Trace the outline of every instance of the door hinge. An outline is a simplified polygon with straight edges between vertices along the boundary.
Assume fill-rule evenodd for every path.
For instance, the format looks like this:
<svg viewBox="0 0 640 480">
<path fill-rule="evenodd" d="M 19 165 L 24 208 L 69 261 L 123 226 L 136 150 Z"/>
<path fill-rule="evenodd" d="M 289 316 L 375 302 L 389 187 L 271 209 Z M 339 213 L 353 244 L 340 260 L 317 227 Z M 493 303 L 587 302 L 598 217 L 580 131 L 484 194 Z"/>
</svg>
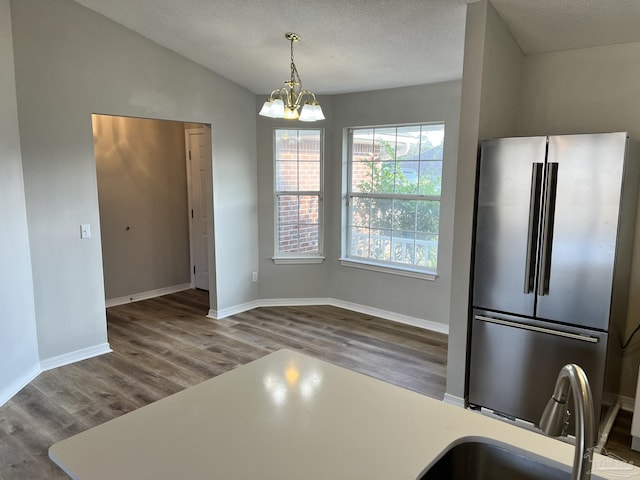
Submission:
<svg viewBox="0 0 640 480">
<path fill-rule="evenodd" d="M 193 274 L 197 273 L 196 272 L 196 268 L 194 264 L 193 269 Z"/>
<path fill-rule="evenodd" d="M 191 209 L 191 218 L 194 218 L 194 211 L 195 210 Z"/>
<path fill-rule="evenodd" d="M 191 158 L 191 150 L 188 151 L 189 156 L 189 160 L 191 160 L 192 156 Z"/>
</svg>

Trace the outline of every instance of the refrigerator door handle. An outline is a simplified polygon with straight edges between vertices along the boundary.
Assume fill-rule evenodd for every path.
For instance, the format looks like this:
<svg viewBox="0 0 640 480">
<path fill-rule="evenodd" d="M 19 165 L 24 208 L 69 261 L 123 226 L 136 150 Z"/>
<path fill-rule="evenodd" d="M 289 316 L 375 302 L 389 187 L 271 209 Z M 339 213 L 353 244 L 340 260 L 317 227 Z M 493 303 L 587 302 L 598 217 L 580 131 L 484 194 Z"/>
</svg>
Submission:
<svg viewBox="0 0 640 480">
<path fill-rule="evenodd" d="M 559 163 L 550 161 L 547 165 L 547 180 L 546 184 L 542 238 L 541 249 L 540 275 L 538 281 L 538 296 L 549 295 L 550 275 L 552 252 L 554 217 L 556 198 L 558 169 Z"/>
<path fill-rule="evenodd" d="M 591 343 L 598 343 L 599 339 L 596 337 L 571 333 L 532 325 L 528 325 L 479 315 L 475 315 L 475 319 L 482 321 L 506 326 L 526 330 L 568 338 Z"/>
<path fill-rule="evenodd" d="M 538 242 L 538 228 L 540 213 L 540 195 L 542 183 L 543 163 L 533 163 L 532 168 L 531 189 L 530 193 L 529 214 L 527 237 L 526 255 L 526 259 L 524 281 L 524 294 L 530 294 L 535 288 L 535 269 L 536 257 L 534 253 Z"/>
</svg>

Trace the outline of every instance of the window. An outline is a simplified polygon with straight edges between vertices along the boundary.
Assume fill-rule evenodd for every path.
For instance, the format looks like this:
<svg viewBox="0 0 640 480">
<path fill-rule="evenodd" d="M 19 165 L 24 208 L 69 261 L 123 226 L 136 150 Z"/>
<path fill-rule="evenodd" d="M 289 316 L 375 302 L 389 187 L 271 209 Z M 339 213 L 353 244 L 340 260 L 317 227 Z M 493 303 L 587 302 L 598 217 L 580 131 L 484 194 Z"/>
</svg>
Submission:
<svg viewBox="0 0 640 480">
<path fill-rule="evenodd" d="M 423 124 L 369 128 L 354 128 L 349 131 L 346 258 L 342 259 L 343 264 L 378 269 L 392 268 L 397 273 L 433 279 L 437 269 L 440 204 L 444 136 L 444 124 Z"/>
<path fill-rule="evenodd" d="M 275 155 L 275 253 L 274 262 L 281 263 L 318 262 L 322 261 L 322 233 L 321 229 L 322 209 L 322 129 L 276 129 L 274 133 Z"/>
</svg>

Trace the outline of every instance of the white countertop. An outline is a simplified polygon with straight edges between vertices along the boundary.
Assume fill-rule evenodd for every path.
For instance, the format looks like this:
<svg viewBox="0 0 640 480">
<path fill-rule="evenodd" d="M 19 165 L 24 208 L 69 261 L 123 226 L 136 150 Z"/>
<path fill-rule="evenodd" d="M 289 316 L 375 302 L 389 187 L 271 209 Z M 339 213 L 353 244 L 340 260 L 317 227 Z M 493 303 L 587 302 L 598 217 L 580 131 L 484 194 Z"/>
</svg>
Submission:
<svg viewBox="0 0 640 480">
<path fill-rule="evenodd" d="M 484 438 L 493 443 L 505 443 L 570 471 L 573 458 L 573 446 L 424 396 L 289 350 L 281 350 L 267 356 L 53 445 L 49 451 L 49 456 L 74 479 L 222 479 L 226 480 L 347 479 L 413 480 L 449 446 L 463 439 Z M 640 478 L 640 469 L 595 455 L 593 478 Z"/>
</svg>

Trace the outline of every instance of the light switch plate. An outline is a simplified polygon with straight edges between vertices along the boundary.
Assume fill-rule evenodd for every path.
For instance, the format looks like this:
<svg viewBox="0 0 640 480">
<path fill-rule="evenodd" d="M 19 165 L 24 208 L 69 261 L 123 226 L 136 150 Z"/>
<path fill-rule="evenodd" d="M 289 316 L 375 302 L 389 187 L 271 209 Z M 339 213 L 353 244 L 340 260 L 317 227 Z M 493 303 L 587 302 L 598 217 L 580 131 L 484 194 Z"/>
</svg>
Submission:
<svg viewBox="0 0 640 480">
<path fill-rule="evenodd" d="M 91 233 L 90 224 L 82 224 L 81 227 L 81 239 L 86 239 L 91 238 Z"/>
</svg>

